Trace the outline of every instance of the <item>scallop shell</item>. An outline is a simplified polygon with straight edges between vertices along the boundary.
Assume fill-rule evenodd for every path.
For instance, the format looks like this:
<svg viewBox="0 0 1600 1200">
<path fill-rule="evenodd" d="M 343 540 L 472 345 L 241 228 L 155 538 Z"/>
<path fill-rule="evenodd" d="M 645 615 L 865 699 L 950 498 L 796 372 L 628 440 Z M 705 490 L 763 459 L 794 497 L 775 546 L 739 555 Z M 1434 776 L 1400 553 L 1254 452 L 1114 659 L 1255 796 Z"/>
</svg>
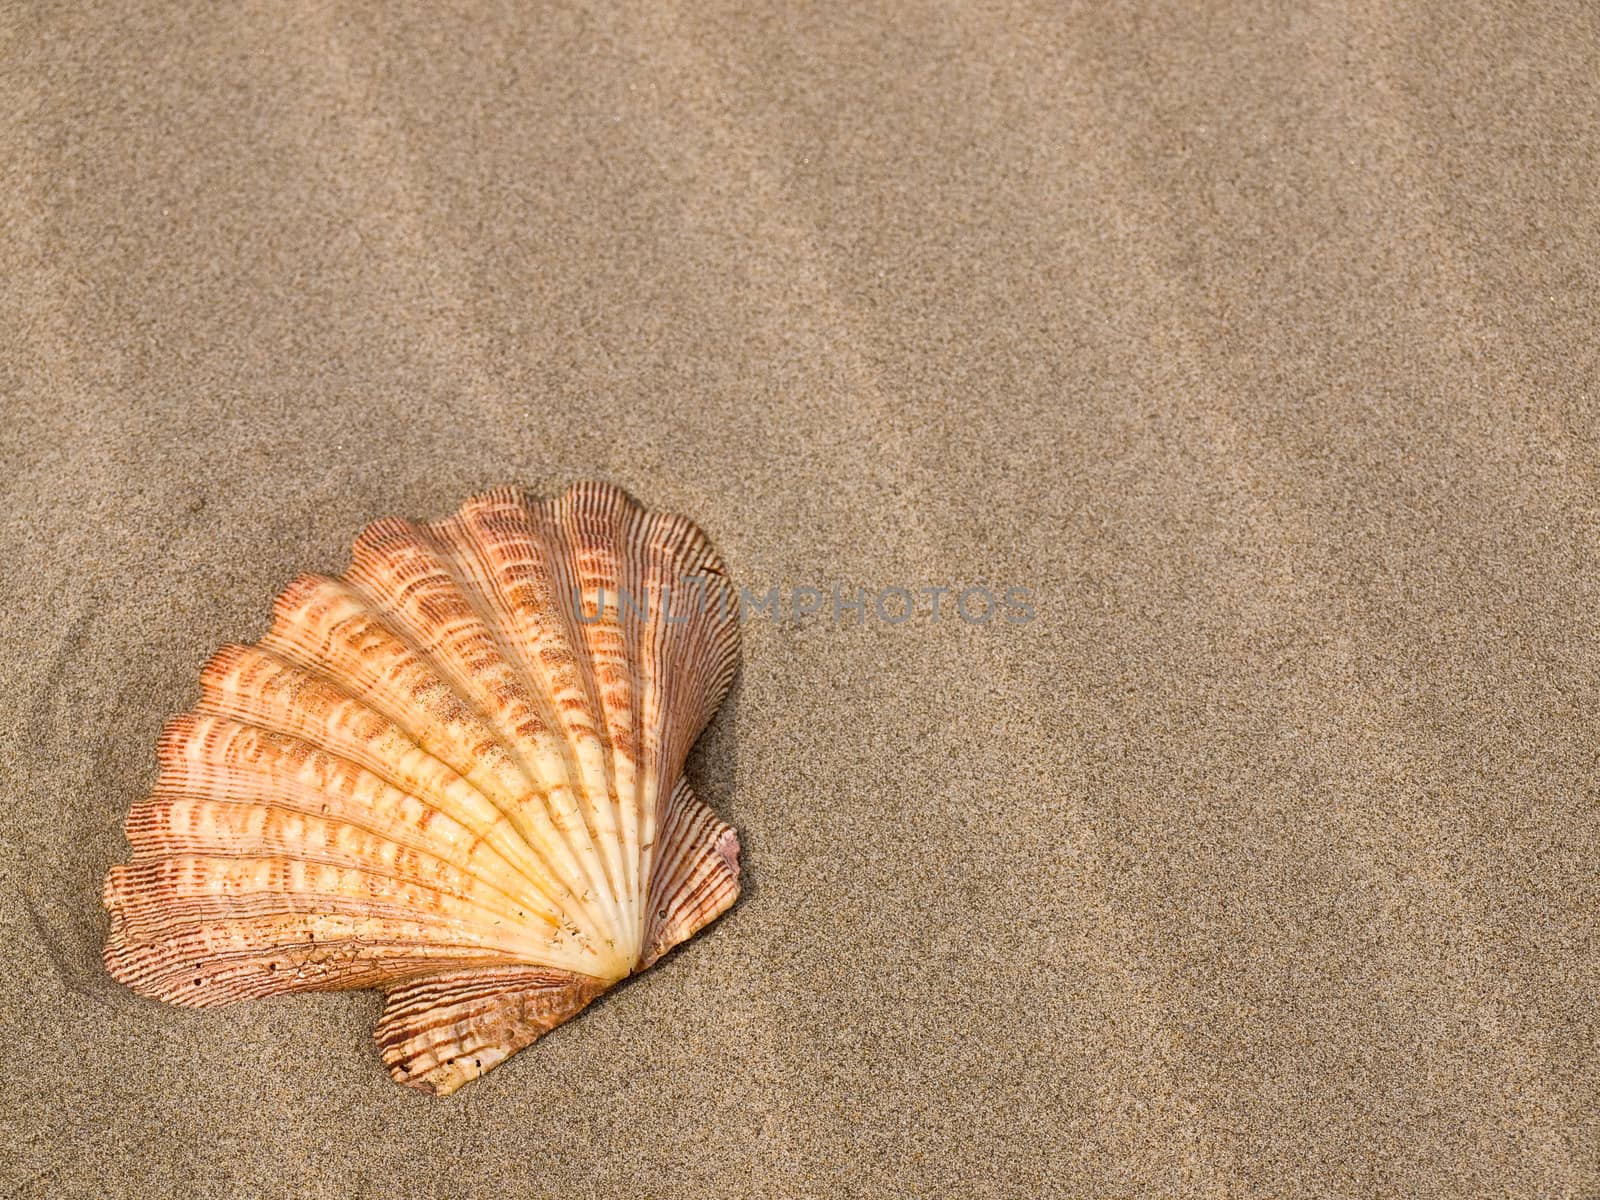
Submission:
<svg viewBox="0 0 1600 1200">
<path fill-rule="evenodd" d="M 132 861 L 111 868 L 103 897 L 112 919 L 104 960 L 111 975 L 147 996 L 195 1008 L 302 990 L 383 988 L 387 1001 L 375 1031 L 382 1057 L 396 1081 L 446 1095 L 567 1020 L 617 981 L 643 969 L 726 910 L 738 895 L 738 836 L 693 796 L 681 773 L 689 749 L 726 694 L 738 660 L 737 613 L 722 560 L 687 518 L 646 510 L 609 484 L 582 482 L 552 501 L 504 488 L 469 499 L 453 517 L 431 524 L 382 519 L 362 531 L 343 577 L 300 576 L 277 599 L 272 630 L 256 644 L 224 647 L 201 672 L 201 701 L 162 732 L 158 782 L 127 818 Z"/>
</svg>

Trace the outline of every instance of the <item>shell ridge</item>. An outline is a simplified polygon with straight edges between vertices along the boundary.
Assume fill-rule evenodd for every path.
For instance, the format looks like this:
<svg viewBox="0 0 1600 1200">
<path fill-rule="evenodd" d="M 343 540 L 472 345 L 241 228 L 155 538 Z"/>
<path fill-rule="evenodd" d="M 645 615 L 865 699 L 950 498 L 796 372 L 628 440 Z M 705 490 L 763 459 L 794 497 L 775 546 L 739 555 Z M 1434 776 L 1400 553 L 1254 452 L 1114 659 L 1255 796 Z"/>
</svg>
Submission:
<svg viewBox="0 0 1600 1200">
<path fill-rule="evenodd" d="M 497 548 L 490 543 L 493 531 L 474 518 L 478 510 L 470 499 L 458 515 L 437 524 L 447 551 L 464 568 L 480 598 L 500 620 L 487 623 L 508 661 L 523 679 L 530 695 L 536 698 L 551 731 L 574 806 L 588 840 L 591 886 L 610 926 L 612 946 L 621 957 L 627 957 L 625 942 L 626 927 L 601 831 L 584 801 L 584 777 L 575 755 L 570 727 L 552 698 L 554 688 L 547 668 L 542 661 L 537 641 L 523 623 L 519 605 L 506 589 L 500 565 L 492 556 Z M 519 531 L 526 535 L 530 549 L 542 550 L 541 561 L 547 566 L 553 552 L 520 502 L 515 506 L 522 519 Z M 550 631 L 542 630 L 546 642 Z"/>
<path fill-rule="evenodd" d="M 422 751 L 479 791 L 517 833 L 529 853 L 543 869 L 543 885 L 536 879 L 529 880 L 554 903 L 564 891 L 571 900 L 577 898 L 562 868 L 539 850 L 544 839 L 538 838 L 513 796 L 501 787 L 486 787 L 474 778 L 474 768 L 457 756 L 471 752 L 449 743 L 446 738 L 431 739 L 406 714 L 403 706 L 385 698 L 382 688 L 372 687 L 361 697 L 352 693 L 344 677 L 332 674 L 335 665 L 313 659 L 309 651 L 293 643 L 275 639 L 262 647 L 263 651 L 338 690 L 390 723 Z M 530 790 L 538 790 L 538 781 L 529 777 L 528 768 L 506 743 L 506 735 L 442 667 L 432 661 L 423 649 L 412 644 L 374 613 L 370 615 L 411 651 L 481 727 L 507 749 L 509 761 Z"/>
<path fill-rule="evenodd" d="M 386 937 L 371 929 L 319 938 L 309 922 L 310 913 L 261 911 L 204 923 L 168 926 L 157 939 L 139 938 L 115 919 L 106 946 L 106 967 L 113 976 L 143 995 L 198 1008 L 319 987 L 344 987 L 352 967 L 376 983 L 463 962 L 523 962 L 516 951 L 459 935 L 459 928 L 436 922 L 415 922 Z"/>
<path fill-rule="evenodd" d="M 664 680 L 665 625 L 662 619 L 661 585 L 667 574 L 667 567 L 654 552 L 648 520 L 635 521 L 627 540 L 631 576 L 645 603 L 644 610 L 633 612 L 640 662 L 655 668 L 641 671 L 643 683 L 641 701 L 641 809 L 645 821 L 640 844 L 652 847 L 641 865 L 641 874 L 647 888 L 658 848 L 662 798 L 671 760 L 665 744 L 671 704 L 670 681 Z"/>
<path fill-rule="evenodd" d="M 379 937 L 370 932 L 330 938 L 309 937 L 306 922 L 294 920 L 301 914 L 261 913 L 212 926 L 188 926 L 166 931 L 160 941 L 128 939 L 126 930 L 114 923 L 105 950 L 105 963 L 112 976 L 142 995 L 191 1007 L 213 1007 L 251 998 L 300 991 L 376 985 L 441 967 L 487 962 L 514 965 L 521 961 L 515 954 L 473 941 L 456 939 L 452 928 L 436 925 L 418 925 L 403 936 Z"/>
<path fill-rule="evenodd" d="M 251 702 L 251 693 L 242 689 L 224 687 L 208 666 L 203 676 L 203 695 L 193 710 L 197 715 L 222 717 L 239 725 L 319 747 L 340 758 L 348 759 L 398 790 L 412 794 L 430 789 L 414 787 L 404 780 L 404 766 L 373 751 L 373 738 L 361 739 L 352 732 L 339 743 L 331 740 L 335 727 L 327 724 L 318 729 L 298 727 L 289 718 L 294 710 L 286 708 L 281 711 Z M 537 889 L 559 903 L 560 880 L 538 869 L 537 854 L 514 815 L 470 779 L 418 743 L 415 736 L 361 698 L 353 695 L 337 680 L 284 663 L 284 668 L 298 672 L 307 680 L 316 680 L 319 687 L 340 697 L 343 704 L 373 716 L 406 745 L 406 753 L 419 756 L 446 782 L 468 790 L 509 825 L 532 862 L 519 867 Z M 212 661 L 242 662 L 245 652 L 261 660 L 281 661 L 269 652 L 252 647 L 225 647 Z M 534 866 L 537 873 L 528 875 L 528 865 Z"/>
<path fill-rule="evenodd" d="M 720 560 L 697 528 L 689 523 L 683 533 L 687 539 L 686 552 L 693 556 L 695 573 L 709 582 L 715 582 L 715 610 L 709 602 L 701 605 L 695 622 L 683 645 L 680 666 L 683 672 L 685 690 L 696 697 L 697 702 L 688 712 L 688 719 L 682 726 L 679 748 L 684 758 L 726 697 L 736 668 L 740 637 L 737 614 Z"/>
<path fill-rule="evenodd" d="M 620 914 L 613 903 L 610 876 L 602 849 L 600 832 L 580 803 L 581 779 L 563 720 L 549 700 L 548 676 L 515 639 L 515 606 L 501 589 L 495 564 L 485 559 L 478 531 L 457 516 L 430 527 L 439 542 L 439 553 L 455 566 L 455 574 L 510 671 L 517 680 L 549 734 L 551 746 L 559 760 L 559 775 L 551 779 L 549 795 L 553 822 L 571 849 L 582 875 L 583 889 L 577 903 L 587 911 L 593 911 L 584 898 L 592 895 L 602 902 L 597 914 L 604 918 L 606 939 L 615 947 L 623 935 Z M 563 811 L 560 820 L 555 820 L 557 792 L 563 792 L 571 798 L 570 813 Z M 537 748 L 519 745 L 520 755 L 538 754 Z"/>
<path fill-rule="evenodd" d="M 411 800 L 429 813 L 456 823 L 509 863 L 514 871 L 531 885 L 537 885 L 537 876 L 529 875 L 525 866 L 512 860 L 527 847 L 514 835 L 517 828 L 467 781 L 457 779 L 464 791 L 477 798 L 486 812 L 477 815 L 450 801 L 448 792 L 434 793 L 429 787 L 415 788 L 389 769 L 388 764 L 361 756 L 358 747 L 344 747 L 353 753 L 343 753 L 340 748 L 228 716 L 190 712 L 168 724 L 177 733 L 162 736 L 164 760 L 156 789 L 211 781 L 219 773 L 242 784 L 270 766 L 280 767 L 299 758 L 301 762 L 345 772 L 358 783 L 367 778 L 403 800 Z M 234 750 L 242 734 L 254 741 L 248 752 L 267 756 L 268 762 L 259 766 L 213 760 Z M 209 758 L 190 760 L 182 756 L 183 744 L 180 740 L 184 730 Z M 535 888 L 553 908 L 558 905 L 558 895 Z M 225 744 L 220 748 L 209 745 L 214 734 L 226 733 Z M 301 776 L 291 776 L 298 786 L 313 786 Z M 194 769 L 204 767 L 206 774 L 196 777 Z M 323 782 L 318 794 L 329 795 Z"/>
<path fill-rule="evenodd" d="M 426 554 L 451 588 L 518 687 L 538 720 L 549 727 L 549 714 L 539 709 L 539 690 L 520 668 L 519 657 L 510 651 L 484 607 L 476 582 L 464 571 L 441 527 L 448 522 L 425 527 L 393 520 L 381 530 L 382 540 L 358 542 L 357 559 L 345 579 L 388 624 L 413 632 L 408 640 L 459 698 L 477 691 L 469 675 L 448 658 L 445 646 L 423 644 L 411 615 L 383 590 L 383 578 L 363 569 L 363 557 L 387 546 Z M 503 748 L 529 782 L 529 789 L 537 795 L 542 817 L 554 839 L 539 837 L 525 814 L 517 825 L 530 848 L 551 839 L 566 851 L 573 877 L 566 866 L 556 871 L 577 912 L 592 920 L 605 914 L 591 911 L 581 898 L 596 887 L 585 864 L 584 848 L 569 835 L 570 823 L 561 817 L 554 793 L 564 784 L 537 768 L 522 739 L 496 715 L 479 702 L 473 706 L 481 712 Z M 609 940 L 607 927 L 590 931 L 598 940 Z"/>
<path fill-rule="evenodd" d="M 626 748 L 614 738 L 612 707 L 599 683 L 597 664 L 603 639 L 619 635 L 616 623 L 608 616 L 600 593 L 594 622 L 581 618 L 578 607 L 589 595 L 591 583 L 602 589 L 608 584 L 620 609 L 620 592 L 627 582 L 623 519 L 635 504 L 617 488 L 609 506 L 584 508 L 579 484 L 574 486 L 554 505 L 545 506 L 544 515 L 571 553 L 555 556 L 561 576 L 556 592 L 568 642 L 578 667 L 578 679 L 600 749 L 600 771 L 615 824 L 621 834 L 619 894 L 625 906 L 627 944 L 636 956 L 641 939 L 640 815 L 638 765 L 630 762 L 627 774 L 620 767 Z M 584 572 L 583 563 L 586 553 L 604 557 L 604 571 Z M 636 738 L 636 723 L 625 731 Z M 624 796 L 624 778 L 629 782 L 628 795 Z M 586 518 L 594 523 L 591 528 L 582 524 Z"/>
<path fill-rule="evenodd" d="M 191 1008 L 217 1007 L 243 1000 L 298 992 L 380 986 L 392 980 L 451 966 L 514 964 L 511 956 L 487 953 L 480 947 L 438 941 L 420 948 L 414 940 L 370 938 L 350 941 L 264 940 L 258 935 L 243 933 L 250 945 L 220 952 L 202 936 L 204 930 L 190 929 L 162 943 L 128 942 L 115 916 L 103 957 L 108 973 L 140 994 Z M 320 959 L 315 956 L 331 949 L 340 952 L 341 957 Z"/>
<path fill-rule="evenodd" d="M 478 906 L 497 918 L 529 918 L 527 909 L 553 927 L 559 927 L 558 908 L 545 912 L 490 879 L 436 853 L 428 846 L 398 841 L 386 833 L 345 818 L 332 819 L 298 808 L 285 807 L 266 802 L 219 800 L 212 797 L 159 793 L 150 798 L 197 802 L 219 809 L 236 809 L 246 813 L 262 812 L 269 821 L 274 817 L 292 817 L 312 826 L 333 826 L 354 831 L 427 861 L 416 865 L 434 864 L 459 878 L 464 887 L 436 889 L 466 899 L 473 899 L 472 889 L 481 885 L 504 900 Z M 253 841 L 232 829 L 233 846 L 197 838 L 199 845 L 190 846 L 171 836 L 167 843 L 177 847 L 173 854 L 145 855 L 129 835 L 135 847 L 132 864 L 143 864 L 175 857 L 193 856 L 220 859 L 255 857 L 281 859 L 287 856 L 288 838 L 281 838 L 277 844 L 262 838 Z M 293 851 L 295 861 L 338 867 L 356 867 L 362 860 L 362 846 L 344 853 L 299 849 Z M 424 885 L 445 872 L 430 875 L 393 869 L 380 871 L 361 867 L 371 875 Z M 324 845 L 332 840 L 324 836 Z M 151 845 L 147 836 L 143 845 Z"/>
<path fill-rule="evenodd" d="M 307 885 L 287 889 L 265 873 L 262 888 L 233 887 L 250 868 L 263 869 L 287 860 L 258 854 L 221 855 L 207 854 L 174 855 L 125 865 L 120 875 L 122 899 L 119 907 L 129 928 L 138 933 L 170 927 L 155 917 L 171 918 L 170 928 L 194 924 L 191 916 L 213 914 L 228 920 L 278 912 L 310 911 L 296 907 L 302 901 L 313 900 L 317 907 L 346 905 L 390 919 L 421 919 L 464 932 L 497 930 L 510 914 L 486 909 L 472 897 L 444 887 L 376 869 L 301 857 L 291 863 L 338 873 L 331 881 L 323 871 L 315 882 L 360 887 L 360 894 Z M 405 908 L 396 897 L 414 899 L 418 893 L 427 893 L 449 904 Z M 522 959 L 531 947 L 530 941 L 520 939 L 493 943 Z M 185 891 L 184 875 L 207 884 L 221 883 L 226 891 Z M 140 891 L 125 885 L 139 883 Z"/>
<path fill-rule="evenodd" d="M 601 862 L 595 831 L 584 822 L 582 845 L 573 839 L 577 831 L 557 807 L 555 793 L 562 789 L 572 792 L 575 775 L 556 715 L 544 702 L 547 690 L 533 673 L 525 657 L 505 636 L 503 617 L 508 610 L 496 593 L 492 565 L 481 561 L 473 529 L 452 518 L 427 526 L 421 535 L 454 583 L 536 716 L 563 757 L 560 776 L 555 778 L 533 765 L 537 750 L 508 730 L 503 735 L 505 744 L 523 765 L 524 770 L 541 781 L 541 798 L 552 827 L 564 843 L 581 878 L 573 881 L 572 897 L 581 909 L 586 907 L 582 896 L 597 891 L 602 880 L 594 877 L 589 861 Z"/>
<path fill-rule="evenodd" d="M 134 849 L 133 862 L 158 857 L 161 846 L 214 845 L 219 835 L 208 838 L 199 833 L 179 834 L 172 828 L 178 806 L 188 806 L 191 820 L 202 805 L 212 811 L 207 815 L 228 816 L 217 809 L 237 809 L 243 812 L 262 811 L 269 819 L 292 816 L 319 820 L 378 838 L 395 847 L 432 855 L 466 876 L 476 878 L 525 907 L 538 909 L 541 901 L 552 916 L 559 911 L 553 900 L 535 888 L 524 894 L 509 890 L 510 880 L 532 883 L 490 841 L 475 833 L 466 854 L 446 856 L 439 851 L 453 848 L 407 834 L 404 823 L 359 819 L 340 804 L 330 813 L 327 804 L 317 805 L 317 792 L 266 776 L 246 776 L 237 772 L 213 771 L 209 776 L 210 788 L 187 782 L 177 785 L 159 783 L 150 796 L 132 806 L 126 826 L 126 836 Z M 473 861 L 481 850 L 494 856 L 492 874 L 476 869 Z M 472 831 L 444 812 L 434 810 L 442 820 L 456 824 L 463 834 Z M 278 786 L 249 790 L 251 780 Z"/>
<path fill-rule="evenodd" d="M 665 622 L 659 602 L 642 622 L 641 632 L 647 661 L 655 665 L 648 675 L 651 686 L 650 704 L 654 716 L 649 756 L 651 765 L 645 774 L 650 784 L 643 799 L 648 811 L 647 825 L 651 834 L 653 857 L 646 865 L 647 886 L 655 870 L 655 855 L 660 853 L 662 819 L 675 774 L 682 769 L 672 743 L 673 718 L 677 702 L 678 680 L 669 665 L 675 654 L 677 640 Z M 652 527 L 645 522 L 634 532 L 641 574 L 650 579 L 647 591 L 657 593 L 671 570 L 653 544 Z"/>
<path fill-rule="evenodd" d="M 632 937 L 634 901 L 628 887 L 625 855 L 616 838 L 605 837 L 607 829 L 624 834 L 614 778 L 609 768 L 608 732 L 603 707 L 593 689 L 589 647 L 572 606 L 572 590 L 578 584 L 571 561 L 580 550 L 559 510 L 560 501 L 529 503 L 524 499 L 512 509 L 514 522 L 550 551 L 540 564 L 547 573 L 555 617 L 535 640 L 543 646 L 524 657 L 536 664 L 546 688 L 553 693 L 555 667 L 545 662 L 545 654 L 564 654 L 573 671 L 577 705 L 588 728 L 576 726 L 564 703 L 555 712 L 566 768 L 590 828 L 594 830 L 613 906 L 618 916 L 618 949 L 627 956 L 637 953 Z M 521 631 L 529 628 L 497 570 L 494 581 Z M 590 768 L 583 744 L 586 736 L 597 741 L 603 753 L 598 779 Z M 486 520 L 483 529 L 486 533 L 497 526 Z M 463 512 L 476 512 L 470 505 Z"/>
<path fill-rule="evenodd" d="M 629 717 L 633 755 L 633 802 L 637 810 L 638 842 L 635 885 L 640 897 L 637 912 L 638 929 L 636 933 L 640 946 L 644 944 L 648 904 L 647 894 L 654 835 L 654 815 L 650 801 L 651 784 L 647 761 L 645 717 L 646 684 L 640 681 L 642 673 L 636 669 L 629 686 Z M 641 636 L 641 617 L 636 609 L 625 615 L 618 597 L 618 622 L 621 628 L 625 656 L 630 663 L 643 664 L 643 640 Z M 623 539 L 621 575 L 632 589 L 639 589 L 641 577 L 635 535 Z"/>
</svg>

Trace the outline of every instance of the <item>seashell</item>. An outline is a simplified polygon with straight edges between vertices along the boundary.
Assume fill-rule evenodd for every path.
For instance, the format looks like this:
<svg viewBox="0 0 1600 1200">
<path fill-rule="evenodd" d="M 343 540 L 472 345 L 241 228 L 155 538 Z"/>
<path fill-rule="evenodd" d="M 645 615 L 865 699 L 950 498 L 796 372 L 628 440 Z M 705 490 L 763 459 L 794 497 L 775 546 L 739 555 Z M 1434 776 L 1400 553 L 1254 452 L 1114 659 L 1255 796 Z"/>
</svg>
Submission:
<svg viewBox="0 0 1600 1200">
<path fill-rule="evenodd" d="M 297 577 L 277 599 L 272 629 L 256 644 L 224 647 L 201 672 L 201 701 L 162 732 L 158 782 L 126 820 L 132 861 L 111 868 L 103 896 L 112 918 L 104 959 L 111 975 L 146 996 L 196 1008 L 303 990 L 383 988 L 387 999 L 375 1032 L 383 1060 L 396 1081 L 446 1095 L 573 1016 L 613 984 L 646 967 L 726 910 L 739 894 L 738 836 L 693 796 L 681 773 L 687 752 L 725 696 L 738 660 L 737 616 L 723 562 L 689 519 L 643 509 L 618 488 L 591 481 L 545 501 L 508 487 L 469 499 L 453 517 L 431 524 L 382 519 L 362 531 L 343 577 Z"/>
</svg>

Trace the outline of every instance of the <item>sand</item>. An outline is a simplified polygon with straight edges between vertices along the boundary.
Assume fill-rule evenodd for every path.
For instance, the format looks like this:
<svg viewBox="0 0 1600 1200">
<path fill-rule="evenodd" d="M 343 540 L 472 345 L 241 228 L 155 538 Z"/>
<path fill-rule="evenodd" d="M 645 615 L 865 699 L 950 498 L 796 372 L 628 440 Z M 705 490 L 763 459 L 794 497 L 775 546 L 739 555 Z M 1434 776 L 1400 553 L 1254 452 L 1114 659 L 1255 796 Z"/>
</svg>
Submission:
<svg viewBox="0 0 1600 1200">
<path fill-rule="evenodd" d="M 1600 24 L 1591 5 L 1337 5 L 1300 17 L 1243 5 L 655 10 L 499 7 L 414 16 L 273 5 L 178 18 L 127 5 L 0 17 L 0 612 L 0 902 L 1 1188 L 29 1196 L 1596 1196 L 1600 1191 L 1597 904 L 1600 539 L 1596 268 L 1600 231 Z M 1028 588 L 1032 621 L 951 619 L 750 621 L 740 683 L 689 764 L 697 789 L 744 832 L 748 889 L 739 907 L 680 953 L 449 1102 L 395 1087 L 375 1059 L 373 994 L 299 997 L 198 1014 L 135 998 L 101 973 L 101 877 L 126 851 L 121 818 L 154 777 L 153 741 L 216 645 L 260 635 L 274 591 L 299 570 L 340 570 L 357 528 L 385 513 L 438 517 L 475 489 L 513 480 L 547 492 L 593 475 L 702 522 L 749 589 Z"/>
</svg>

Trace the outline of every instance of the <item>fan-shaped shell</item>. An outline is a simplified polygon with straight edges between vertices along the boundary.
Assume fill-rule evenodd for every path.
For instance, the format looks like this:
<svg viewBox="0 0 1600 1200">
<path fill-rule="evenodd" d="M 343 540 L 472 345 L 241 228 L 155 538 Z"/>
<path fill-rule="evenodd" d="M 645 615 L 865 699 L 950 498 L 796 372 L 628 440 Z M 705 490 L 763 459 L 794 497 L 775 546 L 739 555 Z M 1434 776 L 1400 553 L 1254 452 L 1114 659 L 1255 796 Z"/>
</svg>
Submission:
<svg viewBox="0 0 1600 1200">
<path fill-rule="evenodd" d="M 384 1060 L 398 1081 L 447 1094 L 575 1014 L 613 983 L 646 966 L 727 909 L 738 895 L 737 835 L 694 798 L 680 773 L 688 750 L 725 695 L 738 659 L 737 614 L 722 561 L 687 518 L 645 510 L 613 486 L 587 482 L 550 501 L 505 488 L 469 499 L 453 517 L 431 524 L 381 519 L 359 535 L 343 577 L 300 576 L 277 598 L 273 627 L 256 645 L 224 647 L 201 672 L 201 701 L 162 732 L 156 787 L 127 817 L 131 862 L 111 868 L 104 895 L 112 920 L 105 957 L 109 973 L 143 994 L 196 1008 L 298 990 L 382 987 L 389 995 L 376 1033 Z"/>
</svg>

